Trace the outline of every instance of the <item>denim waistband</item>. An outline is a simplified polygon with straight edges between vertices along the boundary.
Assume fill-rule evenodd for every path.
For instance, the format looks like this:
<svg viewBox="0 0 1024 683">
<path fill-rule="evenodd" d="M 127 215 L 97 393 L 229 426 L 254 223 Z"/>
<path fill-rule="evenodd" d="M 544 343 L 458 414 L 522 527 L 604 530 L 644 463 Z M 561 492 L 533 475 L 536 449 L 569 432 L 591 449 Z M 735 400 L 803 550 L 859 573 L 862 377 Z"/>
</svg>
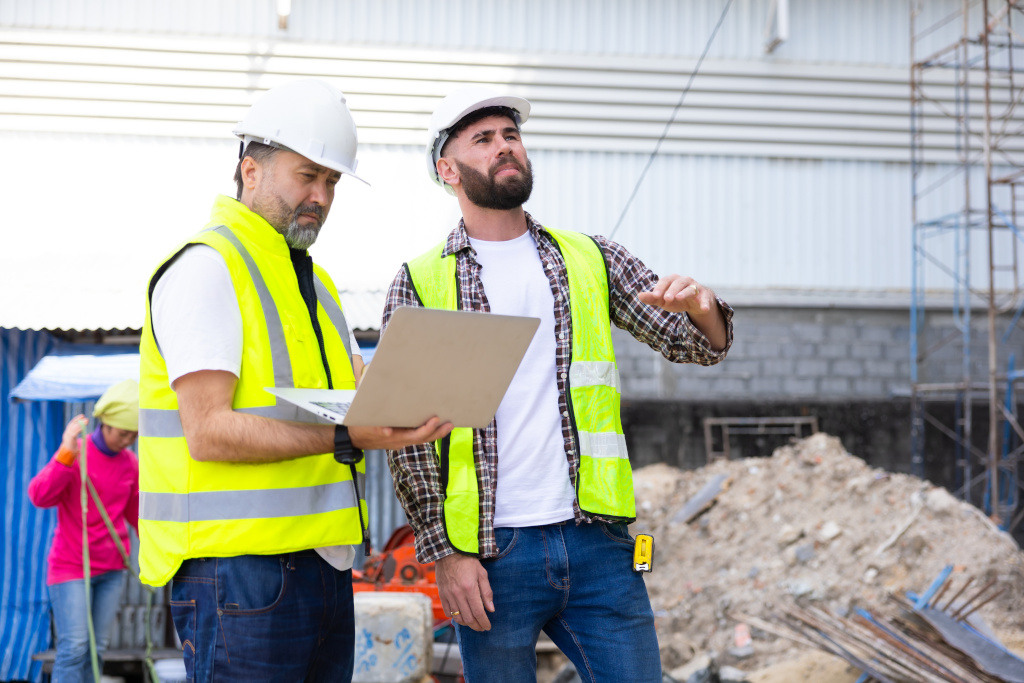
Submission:
<svg viewBox="0 0 1024 683">
<path fill-rule="evenodd" d="M 304 558 L 320 558 L 315 549 L 307 549 L 305 550 L 278 554 L 258 555 L 252 554 L 222 557 L 214 557 L 216 556 L 204 557 L 190 558 L 183 561 L 181 567 L 202 565 L 209 561 L 218 560 L 239 560 L 247 558 L 256 559 L 279 559 L 283 561 L 287 561 Z"/>
</svg>

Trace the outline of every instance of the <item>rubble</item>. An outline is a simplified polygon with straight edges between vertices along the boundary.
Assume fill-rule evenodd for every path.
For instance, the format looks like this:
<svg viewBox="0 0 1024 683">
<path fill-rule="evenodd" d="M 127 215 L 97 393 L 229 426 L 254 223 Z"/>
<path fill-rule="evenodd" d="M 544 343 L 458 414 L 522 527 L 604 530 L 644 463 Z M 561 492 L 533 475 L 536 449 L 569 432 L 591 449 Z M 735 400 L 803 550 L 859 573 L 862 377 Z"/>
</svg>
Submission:
<svg viewBox="0 0 1024 683">
<path fill-rule="evenodd" d="M 947 490 L 915 477 L 872 468 L 845 450 L 837 438 L 819 433 L 778 450 L 769 457 L 715 462 L 697 470 L 684 471 L 660 463 L 634 471 L 638 518 L 630 532 L 654 534 L 656 546 L 655 571 L 645 576 L 655 614 L 665 672 L 676 671 L 696 657 L 712 655 L 719 664 L 750 672 L 750 681 L 793 680 L 792 663 L 806 658 L 811 648 L 749 625 L 750 643 L 738 649 L 735 629 L 744 614 L 769 622 L 771 614 L 795 601 L 841 616 L 850 615 L 858 606 L 884 604 L 887 593 L 923 592 L 946 565 L 953 565 L 959 576 L 974 576 L 978 582 L 994 581 L 1006 590 L 977 613 L 1010 650 L 1024 646 L 1024 551 L 975 507 L 953 497 Z M 727 482 L 687 523 L 675 520 L 696 495 L 707 496 L 709 482 Z M 775 679 L 758 671 L 770 671 L 771 666 L 788 667 L 786 677 Z M 836 681 L 856 680 L 857 673 L 839 665 Z M 831 681 L 815 674 L 815 682 Z"/>
</svg>

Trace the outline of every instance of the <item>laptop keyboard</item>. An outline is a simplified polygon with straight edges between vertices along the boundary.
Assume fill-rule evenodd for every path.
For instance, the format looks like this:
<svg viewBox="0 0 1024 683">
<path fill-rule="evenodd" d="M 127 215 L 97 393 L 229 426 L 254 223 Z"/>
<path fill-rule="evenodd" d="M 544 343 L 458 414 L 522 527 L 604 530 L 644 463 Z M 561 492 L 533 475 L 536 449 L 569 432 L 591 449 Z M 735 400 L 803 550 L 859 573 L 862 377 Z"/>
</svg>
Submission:
<svg viewBox="0 0 1024 683">
<path fill-rule="evenodd" d="M 352 402 L 349 402 L 314 401 L 313 403 L 316 405 L 343 416 L 346 414 Z"/>
</svg>

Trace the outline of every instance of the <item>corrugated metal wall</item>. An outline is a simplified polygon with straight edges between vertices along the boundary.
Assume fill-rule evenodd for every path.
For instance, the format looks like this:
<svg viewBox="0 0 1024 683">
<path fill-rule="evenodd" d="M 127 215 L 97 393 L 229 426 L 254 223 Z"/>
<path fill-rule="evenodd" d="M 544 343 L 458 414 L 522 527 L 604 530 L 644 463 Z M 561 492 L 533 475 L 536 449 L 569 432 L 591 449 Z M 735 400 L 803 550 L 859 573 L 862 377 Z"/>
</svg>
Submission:
<svg viewBox="0 0 1024 683">
<path fill-rule="evenodd" d="M 438 99 L 459 83 L 506 84 L 535 103 L 530 126 L 533 148 L 648 153 L 664 133 L 661 153 L 894 161 L 908 161 L 908 74 L 906 68 L 789 62 L 707 60 L 670 128 L 666 128 L 696 62 L 691 58 L 659 58 L 551 53 L 442 52 L 405 48 L 359 47 L 303 43 L 121 34 L 4 29 L 0 31 L 0 57 L 6 65 L 0 77 L 0 125 L 9 130 L 223 138 L 259 91 L 300 76 L 329 78 L 346 91 L 363 143 L 421 145 L 429 114 Z M 954 125 L 933 112 L 925 141 L 935 161 L 955 161 Z M 931 90 L 952 109 L 954 88 L 940 88 L 953 74 L 929 75 L 939 85 Z M 997 103 L 1008 96 L 997 88 L 992 92 Z"/>
<path fill-rule="evenodd" d="M 33 507 L 27 496 L 28 483 L 47 461 L 59 442 L 64 426 L 62 404 L 49 402 L 12 404 L 7 398 L 10 391 L 35 363 L 53 347 L 54 341 L 50 334 L 0 328 L 0 468 L 4 470 L 2 504 L 4 513 L 3 522 L 0 526 L 0 583 L 0 680 L 34 679 L 40 670 L 38 663 L 32 664 L 31 655 L 49 647 L 49 606 L 46 588 L 46 560 L 57 516 L 50 510 L 41 510 Z"/>
<path fill-rule="evenodd" d="M 904 164 L 867 162 L 665 155 L 656 159 L 617 232 L 614 227 L 646 160 L 633 155 L 546 152 L 534 156 L 539 180 L 529 207 L 549 225 L 614 236 L 659 273 L 684 272 L 714 287 L 739 288 L 878 290 L 908 288 L 910 259 L 909 218 L 909 181 Z M 585 199 L 571 194 L 571 186 L 588 188 Z"/>
<path fill-rule="evenodd" d="M 274 0 L 182 0 L 172 3 L 155 0 L 6 0 L 0 4 L 0 24 L 21 27 L 271 38 L 356 45 L 398 45 L 443 49 L 573 53 L 653 57 L 692 57 L 699 54 L 726 0 L 456 0 L 293 0 L 288 30 L 278 29 Z M 791 36 L 769 59 L 866 64 L 907 65 L 908 0 L 791 0 Z M 727 59 L 762 59 L 770 0 L 735 0 L 710 57 Z M 938 18 L 959 4 L 959 0 L 927 0 L 925 12 Z"/>
</svg>

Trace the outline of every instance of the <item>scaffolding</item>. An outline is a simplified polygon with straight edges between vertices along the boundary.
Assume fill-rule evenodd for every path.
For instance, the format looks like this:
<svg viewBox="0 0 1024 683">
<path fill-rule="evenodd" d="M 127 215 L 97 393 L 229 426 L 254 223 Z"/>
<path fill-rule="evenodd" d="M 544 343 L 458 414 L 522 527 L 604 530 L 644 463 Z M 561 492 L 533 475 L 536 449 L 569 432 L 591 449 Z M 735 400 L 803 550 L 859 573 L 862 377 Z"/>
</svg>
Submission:
<svg viewBox="0 0 1024 683">
<path fill-rule="evenodd" d="M 1013 367 L 1013 352 L 1024 344 L 1024 299 L 1019 251 L 1024 239 L 1024 53 L 1024 0 L 911 0 L 911 174 L 913 249 L 910 334 L 912 409 L 911 444 L 913 473 L 924 477 L 927 452 L 953 452 L 954 493 L 989 513 L 1003 529 L 1012 531 L 1020 524 L 1024 510 L 1018 511 L 1024 432 L 1017 417 L 1017 392 L 1024 373 Z"/>
</svg>

